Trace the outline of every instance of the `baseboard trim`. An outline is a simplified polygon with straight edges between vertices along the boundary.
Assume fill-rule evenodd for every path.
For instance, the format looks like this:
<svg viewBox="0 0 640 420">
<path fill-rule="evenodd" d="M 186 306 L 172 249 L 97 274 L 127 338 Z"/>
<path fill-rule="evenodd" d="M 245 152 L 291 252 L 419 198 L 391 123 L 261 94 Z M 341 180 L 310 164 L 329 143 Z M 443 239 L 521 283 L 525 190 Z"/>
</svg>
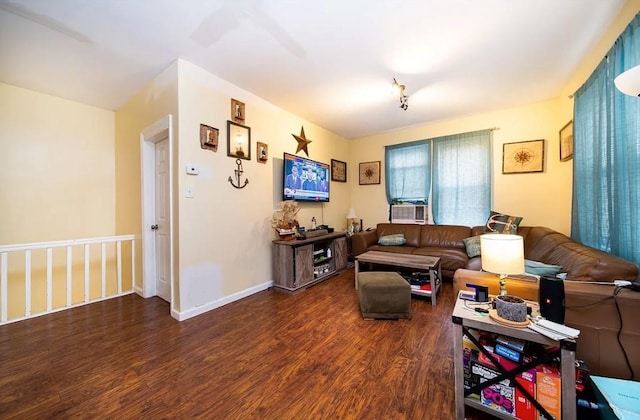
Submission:
<svg viewBox="0 0 640 420">
<path fill-rule="evenodd" d="M 184 311 L 178 311 L 174 309 L 171 310 L 171 316 L 178 321 L 183 321 L 202 314 L 209 311 L 223 306 L 254 294 L 267 289 L 273 286 L 273 281 L 269 281 L 235 293 L 212 302 Z"/>
</svg>

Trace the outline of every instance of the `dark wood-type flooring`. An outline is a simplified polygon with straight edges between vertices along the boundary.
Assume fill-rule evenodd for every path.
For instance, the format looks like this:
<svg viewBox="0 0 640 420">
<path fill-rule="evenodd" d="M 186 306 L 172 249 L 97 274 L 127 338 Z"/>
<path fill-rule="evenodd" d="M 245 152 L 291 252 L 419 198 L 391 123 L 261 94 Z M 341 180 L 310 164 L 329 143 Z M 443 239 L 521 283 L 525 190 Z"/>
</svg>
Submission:
<svg viewBox="0 0 640 420">
<path fill-rule="evenodd" d="M 150 418 L 271 419 L 452 419 L 454 415 L 454 387 L 451 315 L 453 300 L 451 283 L 445 283 L 434 308 L 426 298 L 412 298 L 413 319 L 396 321 L 366 321 L 361 318 L 356 292 L 353 287 L 353 269 L 295 295 L 267 290 L 186 321 L 178 322 L 170 317 L 168 304 L 157 298 L 145 299 L 131 295 L 0 327 L 0 418 Z M 480 419 L 482 415 L 467 409 L 468 418 Z"/>
</svg>

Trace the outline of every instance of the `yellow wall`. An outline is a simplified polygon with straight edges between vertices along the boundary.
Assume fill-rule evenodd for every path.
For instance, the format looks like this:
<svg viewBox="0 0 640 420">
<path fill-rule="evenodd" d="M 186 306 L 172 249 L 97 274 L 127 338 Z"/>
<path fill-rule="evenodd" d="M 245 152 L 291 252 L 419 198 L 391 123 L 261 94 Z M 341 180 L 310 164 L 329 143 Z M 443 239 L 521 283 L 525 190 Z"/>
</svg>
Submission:
<svg viewBox="0 0 640 420">
<path fill-rule="evenodd" d="M 178 100 L 177 75 L 178 65 L 176 61 L 146 85 L 123 106 L 116 113 L 116 123 L 115 144 L 116 156 L 115 160 L 116 172 L 115 178 L 116 186 L 116 229 L 119 234 L 133 234 L 140 235 L 142 227 L 141 163 L 141 156 L 140 133 L 146 128 L 167 115 L 174 115 L 174 136 L 177 136 L 177 126 L 176 122 Z M 136 251 L 137 259 L 136 266 L 137 270 L 135 286 L 139 293 L 142 286 L 142 264 L 140 260 L 142 253 L 141 240 L 138 240 Z M 178 223 L 178 219 L 176 214 L 174 233 Z M 179 291 L 175 284 L 174 291 Z M 179 238 L 174 237 L 177 243 Z M 176 205 L 174 212 L 178 211 Z"/>
<path fill-rule="evenodd" d="M 0 223 L 0 244 L 22 243 L 85 238 L 111 235 L 115 234 L 115 217 L 114 146 L 113 142 L 115 117 L 113 112 L 24 89 L 0 83 L 0 208 L 4 223 Z"/>
<path fill-rule="evenodd" d="M 282 110 L 186 61 L 179 61 L 179 152 L 178 175 L 179 193 L 176 197 L 179 204 L 180 223 L 179 232 L 180 240 L 179 277 L 181 298 L 180 307 L 184 312 L 264 284 L 272 280 L 271 267 L 271 241 L 275 238 L 270 223 L 271 214 L 281 201 L 282 155 L 284 151 L 294 154 L 297 144 L 291 133 L 300 134 L 300 128 L 304 125 L 306 137 L 313 141 L 308 148 L 311 159 L 329 163 L 331 158 L 346 160 L 348 155 L 348 142 L 338 136 Z M 231 97 L 244 102 L 246 114 L 245 124 L 251 128 L 251 160 L 242 160 L 243 170 L 242 181 L 248 178 L 249 184 L 243 189 L 234 189 L 227 180 L 236 170 L 236 159 L 227 156 L 227 121 L 230 117 L 230 103 Z M 327 204 L 303 204 L 299 217 L 300 224 L 310 228 L 311 217 L 337 228 L 345 228 L 349 202 L 349 190 L 346 184 L 332 182 L 331 187 L 331 202 Z M 205 124 L 219 129 L 219 147 L 217 152 L 201 149 L 199 139 L 199 124 Z M 256 141 L 269 144 L 269 158 L 266 164 L 258 162 L 256 158 Z M 186 175 L 186 164 L 198 166 L 200 175 Z M 193 190 L 195 198 L 186 198 L 187 186 Z"/>
<path fill-rule="evenodd" d="M 5 84 L 0 83 L 0 211 L 4 222 L 0 224 L 0 245 L 54 241 L 109 236 L 115 235 L 114 128 L 115 117 L 113 112 Z M 24 252 L 17 252 L 8 254 L 8 319 L 24 316 L 25 303 L 24 266 Z M 32 253 L 32 311 L 36 313 L 46 310 L 46 262 L 44 249 Z M 53 308 L 66 305 L 66 258 L 61 250 L 55 250 L 53 256 Z M 72 303 L 83 301 L 84 287 L 83 250 L 76 247 L 73 251 Z M 92 299 L 100 294 L 99 271 L 92 270 L 90 292 Z M 99 260 L 99 251 L 91 254 L 92 268 Z"/>
<path fill-rule="evenodd" d="M 548 101 L 530 105 L 454 119 L 354 140 L 349 167 L 357 168 L 359 162 L 381 160 L 383 165 L 381 185 L 359 186 L 354 178 L 352 197 L 353 205 L 367 228 L 388 220 L 388 206 L 386 201 L 384 181 L 384 146 L 416 140 L 495 127 L 492 140 L 493 196 L 493 210 L 524 217 L 522 225 L 543 225 L 567 233 L 570 227 L 571 162 L 559 162 L 558 130 L 571 119 L 571 115 L 563 115 L 558 109 L 557 101 Z M 545 139 L 544 173 L 512 174 L 502 175 L 502 151 L 503 143 Z"/>
</svg>

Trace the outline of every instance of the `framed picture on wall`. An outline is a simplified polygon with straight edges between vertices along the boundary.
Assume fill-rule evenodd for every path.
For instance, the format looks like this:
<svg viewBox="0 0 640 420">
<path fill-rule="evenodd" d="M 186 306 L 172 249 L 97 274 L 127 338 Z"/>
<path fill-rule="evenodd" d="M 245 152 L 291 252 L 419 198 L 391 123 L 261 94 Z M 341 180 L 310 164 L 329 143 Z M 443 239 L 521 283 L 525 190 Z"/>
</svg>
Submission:
<svg viewBox="0 0 640 420">
<path fill-rule="evenodd" d="M 570 160 L 573 156 L 573 121 L 568 122 L 559 132 L 560 156 L 560 161 L 565 161 Z"/>
<path fill-rule="evenodd" d="M 503 144 L 503 163 L 502 174 L 509 174 L 539 172 L 543 172 L 544 166 L 544 140 L 527 141 L 510 143 Z"/>
<path fill-rule="evenodd" d="M 331 159 L 331 181 L 343 182 L 347 182 L 347 166 L 346 162 L 341 161 L 333 159 Z"/>
<path fill-rule="evenodd" d="M 380 173 L 381 161 L 373 161 L 371 162 L 364 162 L 359 164 L 359 185 L 365 185 L 380 184 Z"/>
<path fill-rule="evenodd" d="M 249 127 L 235 123 L 231 121 L 227 121 L 227 156 L 237 158 L 251 160 L 251 132 Z"/>
<path fill-rule="evenodd" d="M 268 145 L 265 143 L 261 142 L 257 142 L 256 144 L 257 152 L 257 161 L 262 163 L 266 163 L 268 160 Z"/>
<path fill-rule="evenodd" d="M 200 124 L 200 143 L 202 149 L 211 150 L 217 153 L 218 145 L 219 129 L 203 124 Z"/>
<path fill-rule="evenodd" d="M 231 99 L 231 119 L 235 122 L 241 124 L 245 124 L 245 104 L 240 101 L 235 99 Z"/>
</svg>

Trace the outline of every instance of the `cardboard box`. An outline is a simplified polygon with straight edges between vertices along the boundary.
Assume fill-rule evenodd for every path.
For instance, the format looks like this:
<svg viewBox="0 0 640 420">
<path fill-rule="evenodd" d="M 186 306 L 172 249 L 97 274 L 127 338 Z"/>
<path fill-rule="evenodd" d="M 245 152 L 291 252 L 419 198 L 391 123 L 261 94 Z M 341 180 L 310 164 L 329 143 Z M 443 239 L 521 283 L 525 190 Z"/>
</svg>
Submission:
<svg viewBox="0 0 640 420">
<path fill-rule="evenodd" d="M 523 393 L 517 386 L 515 389 L 515 416 L 522 420 L 536 420 L 537 414 L 537 410 L 533 404 Z M 536 394 L 535 384 L 536 382 L 536 373 L 534 369 L 523 372 L 516 377 L 516 381 L 525 388 L 528 393 L 535 398 Z"/>
<path fill-rule="evenodd" d="M 513 384 L 510 379 L 504 379 L 498 383 L 485 388 L 481 390 L 481 399 L 482 404 L 495 410 L 513 416 L 515 411 L 515 393 Z M 500 375 L 499 371 L 484 365 L 475 360 L 471 360 L 471 380 L 475 383 L 481 383 Z"/>
<path fill-rule="evenodd" d="M 558 369 L 545 365 L 541 365 L 536 368 L 536 399 L 549 413 L 557 419 L 559 419 L 561 414 L 561 376 Z M 538 420 L 553 420 L 547 418 L 538 412 Z"/>
</svg>

